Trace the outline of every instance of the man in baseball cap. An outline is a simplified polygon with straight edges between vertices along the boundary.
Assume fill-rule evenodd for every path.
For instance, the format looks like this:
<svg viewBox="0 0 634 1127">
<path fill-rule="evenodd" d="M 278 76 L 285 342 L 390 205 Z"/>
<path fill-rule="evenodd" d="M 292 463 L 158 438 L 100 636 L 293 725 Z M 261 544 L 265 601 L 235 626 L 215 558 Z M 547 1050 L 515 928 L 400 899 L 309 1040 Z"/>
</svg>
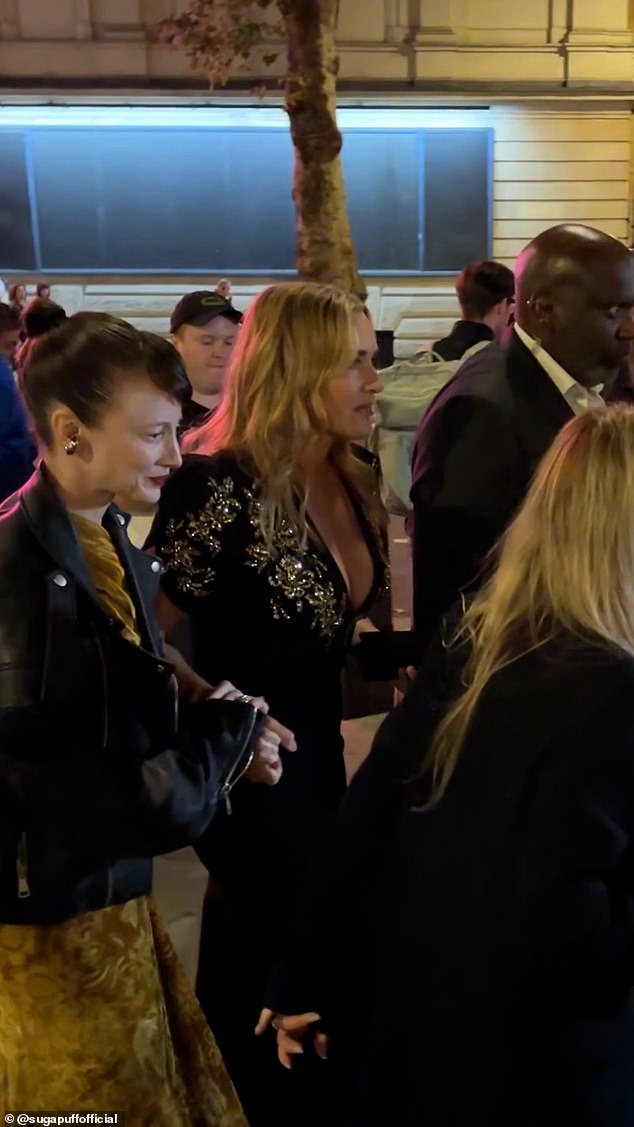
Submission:
<svg viewBox="0 0 634 1127">
<path fill-rule="evenodd" d="M 225 297 L 216 292 L 203 290 L 185 294 L 173 310 L 170 323 L 171 340 L 180 354 L 192 387 L 192 398 L 183 409 L 183 429 L 188 429 L 203 422 L 216 407 L 220 398 L 225 374 L 242 316 Z"/>
</svg>

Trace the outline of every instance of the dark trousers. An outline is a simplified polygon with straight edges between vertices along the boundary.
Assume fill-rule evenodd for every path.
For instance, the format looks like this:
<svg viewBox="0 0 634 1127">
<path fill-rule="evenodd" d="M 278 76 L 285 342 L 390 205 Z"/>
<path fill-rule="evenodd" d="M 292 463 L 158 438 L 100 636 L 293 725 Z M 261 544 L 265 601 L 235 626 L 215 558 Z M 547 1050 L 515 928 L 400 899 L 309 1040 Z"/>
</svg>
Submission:
<svg viewBox="0 0 634 1127">
<path fill-rule="evenodd" d="M 291 1072 L 284 1069 L 277 1059 L 275 1032 L 271 1029 L 257 1039 L 254 1034 L 264 995 L 266 980 L 275 950 L 269 939 L 279 924 L 272 912 L 259 915 L 228 904 L 221 894 L 211 892 L 204 906 L 197 990 L 199 1000 L 215 1037 L 251 1127 L 328 1127 L 334 1122 L 329 1065 L 318 1058 L 307 1046 L 305 1056 L 296 1059 Z"/>
</svg>

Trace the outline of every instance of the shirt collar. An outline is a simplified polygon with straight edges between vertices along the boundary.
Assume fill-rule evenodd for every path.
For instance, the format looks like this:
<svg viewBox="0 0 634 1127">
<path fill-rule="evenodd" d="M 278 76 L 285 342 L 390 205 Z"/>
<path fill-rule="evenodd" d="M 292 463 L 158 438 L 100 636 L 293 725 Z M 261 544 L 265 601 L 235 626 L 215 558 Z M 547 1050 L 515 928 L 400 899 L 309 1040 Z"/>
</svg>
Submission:
<svg viewBox="0 0 634 1127">
<path fill-rule="evenodd" d="M 529 335 L 519 324 L 515 323 L 514 328 L 517 335 L 522 342 L 529 350 L 564 397 L 574 387 L 577 382 L 541 345 L 538 341 Z"/>
<path fill-rule="evenodd" d="M 574 409 L 575 401 L 585 410 L 594 405 L 600 406 L 602 402 L 601 395 L 603 388 L 602 384 L 592 388 L 586 388 L 577 381 L 541 346 L 540 342 L 531 337 L 519 324 L 515 323 L 514 329 L 518 337 L 531 353 L 566 400 Z"/>
</svg>

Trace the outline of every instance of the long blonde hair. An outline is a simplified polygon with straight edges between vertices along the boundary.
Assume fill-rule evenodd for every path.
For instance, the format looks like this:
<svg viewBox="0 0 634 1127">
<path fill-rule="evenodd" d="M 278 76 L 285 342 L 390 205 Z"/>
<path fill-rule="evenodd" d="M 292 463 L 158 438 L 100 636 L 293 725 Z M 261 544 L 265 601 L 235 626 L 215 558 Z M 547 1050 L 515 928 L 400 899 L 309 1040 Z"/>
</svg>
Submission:
<svg viewBox="0 0 634 1127">
<path fill-rule="evenodd" d="M 469 656 L 463 676 L 464 690 L 439 723 L 422 768 L 432 776 L 431 806 L 437 804 L 447 789 L 484 689 L 497 672 L 565 631 L 584 637 L 591 636 L 634 657 L 634 407 L 619 406 L 578 416 L 565 426 L 542 462 L 522 508 L 498 545 L 498 568 L 474 599 L 461 624 L 456 640 L 468 643 Z"/>
<path fill-rule="evenodd" d="M 223 449 L 240 451 L 254 473 L 260 490 L 259 517 L 263 536 L 271 550 L 282 523 L 290 526 L 304 546 L 308 535 L 305 517 L 305 487 L 301 467 L 302 457 L 312 440 L 327 433 L 327 422 L 321 394 L 328 381 L 351 365 L 357 352 L 353 317 L 364 309 L 357 298 L 330 286 L 311 283 L 282 283 L 263 290 L 246 312 L 229 366 L 221 402 L 210 420 L 184 437 L 183 450 L 207 455 Z M 333 442 L 329 456 L 356 489 L 375 518 L 380 519 L 383 510 L 376 492 L 376 480 L 371 468 L 354 456 L 349 442 Z"/>
</svg>

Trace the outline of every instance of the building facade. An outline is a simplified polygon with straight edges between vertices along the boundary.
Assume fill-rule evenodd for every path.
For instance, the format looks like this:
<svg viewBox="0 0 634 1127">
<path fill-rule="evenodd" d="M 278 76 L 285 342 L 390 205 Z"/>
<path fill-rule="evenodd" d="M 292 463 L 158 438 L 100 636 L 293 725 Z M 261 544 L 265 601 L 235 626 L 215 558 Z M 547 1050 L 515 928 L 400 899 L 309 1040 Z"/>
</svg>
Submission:
<svg viewBox="0 0 634 1127">
<path fill-rule="evenodd" d="M 500 0 L 341 0 L 339 22 L 340 106 L 357 110 L 417 114 L 422 124 L 464 122 L 491 130 L 494 138 L 491 211 L 493 256 L 511 265 L 520 248 L 540 230 L 558 222 L 587 222 L 630 243 L 632 218 L 632 106 L 634 98 L 634 48 L 631 0 L 535 0 L 528 6 Z M 113 105 L 232 107 L 240 106 L 255 122 L 262 106 L 247 90 L 258 68 L 242 76 L 242 86 L 209 94 L 201 77 L 192 76 L 186 56 L 156 41 L 156 23 L 175 7 L 171 0 L 59 0 L 47 6 L 36 0 L 0 0 L 0 116 L 28 106 Z M 70 308 L 108 308 L 155 328 L 164 328 L 168 309 L 184 289 L 202 285 L 200 277 L 85 276 L 54 277 L 54 294 Z M 410 350 L 412 341 L 428 340 L 442 332 L 456 311 L 450 277 L 369 278 L 370 299 L 380 328 L 395 330 L 401 352 Z M 246 302 L 267 279 L 257 276 L 234 279 L 235 302 Z M 273 91 L 264 101 L 270 107 L 277 101 Z"/>
</svg>

